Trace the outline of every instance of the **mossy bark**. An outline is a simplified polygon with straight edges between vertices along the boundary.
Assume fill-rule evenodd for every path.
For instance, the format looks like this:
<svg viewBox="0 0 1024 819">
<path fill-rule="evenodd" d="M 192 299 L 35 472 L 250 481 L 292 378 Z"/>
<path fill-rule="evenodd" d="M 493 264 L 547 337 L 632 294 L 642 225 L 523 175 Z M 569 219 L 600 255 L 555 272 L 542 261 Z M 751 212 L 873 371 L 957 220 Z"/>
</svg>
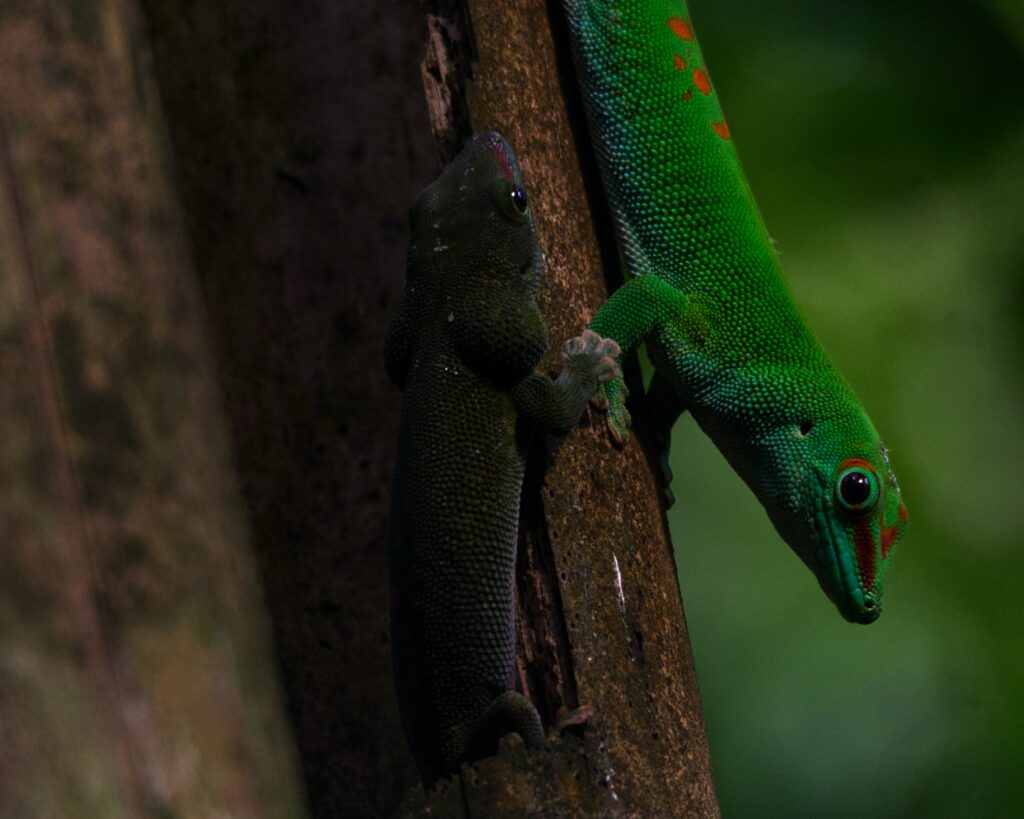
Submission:
<svg viewBox="0 0 1024 819">
<path fill-rule="evenodd" d="M 145 41 L 131 2 L 11 0 L 0 13 L 0 593 L 0 817 L 295 817 L 305 815 L 291 738 L 280 700 L 267 623 L 249 550 L 243 506 L 231 463 L 221 402 L 203 333 L 198 295 L 169 175 L 166 139 Z"/>
</svg>

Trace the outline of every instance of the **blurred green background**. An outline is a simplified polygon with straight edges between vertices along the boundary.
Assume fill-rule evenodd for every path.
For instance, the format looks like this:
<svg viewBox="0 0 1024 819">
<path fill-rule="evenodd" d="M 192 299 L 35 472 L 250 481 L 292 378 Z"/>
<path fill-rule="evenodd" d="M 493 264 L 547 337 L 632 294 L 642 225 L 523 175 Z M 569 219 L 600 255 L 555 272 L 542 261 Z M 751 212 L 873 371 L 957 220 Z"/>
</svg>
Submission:
<svg viewBox="0 0 1024 819">
<path fill-rule="evenodd" d="M 887 585 L 883 617 L 869 628 L 844 623 L 810 574 L 776 535 L 762 508 L 686 415 L 675 428 L 673 454 L 677 503 L 670 516 L 724 817 L 1007 817 L 1024 815 L 1024 423 L 1024 2 L 753 2 L 749 0 L 691 0 L 691 12 L 740 153 L 798 301 L 823 342 L 862 398 L 888 445 L 911 514 Z"/>
</svg>

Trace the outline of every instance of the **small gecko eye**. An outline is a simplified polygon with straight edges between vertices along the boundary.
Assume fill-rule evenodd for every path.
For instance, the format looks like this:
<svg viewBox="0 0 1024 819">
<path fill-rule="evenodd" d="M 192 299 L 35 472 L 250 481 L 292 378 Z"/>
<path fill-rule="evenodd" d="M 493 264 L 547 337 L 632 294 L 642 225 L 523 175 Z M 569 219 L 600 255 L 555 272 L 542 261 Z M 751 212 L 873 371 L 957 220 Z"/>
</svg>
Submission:
<svg viewBox="0 0 1024 819">
<path fill-rule="evenodd" d="M 864 467 L 855 466 L 842 471 L 837 481 L 836 490 L 837 497 L 841 505 L 852 511 L 864 510 L 872 506 L 878 498 L 878 486 L 877 479 L 873 473 Z"/>
<path fill-rule="evenodd" d="M 524 192 L 520 187 L 517 186 L 512 188 L 511 193 L 511 198 L 514 208 L 521 214 L 525 214 L 527 210 L 528 205 L 526 196 Z"/>
</svg>

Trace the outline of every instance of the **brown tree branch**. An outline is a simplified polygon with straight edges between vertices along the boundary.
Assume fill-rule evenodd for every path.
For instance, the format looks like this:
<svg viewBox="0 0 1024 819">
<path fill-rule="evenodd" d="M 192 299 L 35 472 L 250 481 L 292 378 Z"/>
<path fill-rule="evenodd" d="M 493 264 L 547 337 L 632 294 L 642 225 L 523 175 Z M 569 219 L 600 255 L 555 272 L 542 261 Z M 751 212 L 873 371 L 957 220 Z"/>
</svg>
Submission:
<svg viewBox="0 0 1024 819">
<path fill-rule="evenodd" d="M 718 812 L 697 686 L 660 492 L 640 443 L 644 433 L 642 402 L 633 402 L 640 428 L 623 453 L 609 445 L 599 414 L 569 438 L 546 471 L 535 458 L 524 491 L 520 561 L 520 658 L 528 691 L 548 721 L 582 703 L 596 710 L 581 742 L 570 739 L 532 756 L 513 741 L 498 758 L 482 762 L 457 785 L 464 803 L 460 809 L 449 792 L 406 802 L 406 815 L 422 814 L 431 805 L 466 816 L 568 815 L 577 816 L 716 816 Z M 557 1 L 517 0 L 498 4 L 473 0 L 435 3 L 423 72 L 434 133 L 443 156 L 450 156 L 469 133 L 496 129 L 512 143 L 524 172 L 547 265 L 539 299 L 552 334 L 551 368 L 562 340 L 578 333 L 607 296 L 601 263 L 615 258 L 571 69 L 566 31 Z M 635 366 L 630 374 L 634 396 L 641 394 Z M 599 244 L 594 226 L 603 229 L 605 241 Z"/>
</svg>

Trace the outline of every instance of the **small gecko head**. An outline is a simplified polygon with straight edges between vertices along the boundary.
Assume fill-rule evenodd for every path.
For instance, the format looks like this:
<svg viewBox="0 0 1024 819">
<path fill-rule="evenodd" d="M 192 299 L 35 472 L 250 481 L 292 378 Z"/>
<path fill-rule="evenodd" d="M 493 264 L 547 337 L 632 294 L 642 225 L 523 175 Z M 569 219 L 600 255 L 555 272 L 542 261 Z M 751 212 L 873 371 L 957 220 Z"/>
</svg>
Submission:
<svg viewBox="0 0 1024 819">
<path fill-rule="evenodd" d="M 801 464 L 786 471 L 789 478 L 766 506 L 776 528 L 815 574 L 825 592 L 848 621 L 867 624 L 879 618 L 884 584 L 896 545 L 904 533 L 908 515 L 885 448 L 867 417 L 858 411 L 843 417 L 820 421 L 791 431 L 790 464 Z"/>
<path fill-rule="evenodd" d="M 483 133 L 472 137 L 436 180 L 421 192 L 410 209 L 412 252 L 416 254 L 419 270 L 442 271 L 457 276 L 462 286 L 475 275 L 490 277 L 489 286 L 496 275 L 506 284 L 512 281 L 523 284 L 533 292 L 540 280 L 540 252 L 518 162 L 510 145 L 498 133 Z"/>
</svg>

